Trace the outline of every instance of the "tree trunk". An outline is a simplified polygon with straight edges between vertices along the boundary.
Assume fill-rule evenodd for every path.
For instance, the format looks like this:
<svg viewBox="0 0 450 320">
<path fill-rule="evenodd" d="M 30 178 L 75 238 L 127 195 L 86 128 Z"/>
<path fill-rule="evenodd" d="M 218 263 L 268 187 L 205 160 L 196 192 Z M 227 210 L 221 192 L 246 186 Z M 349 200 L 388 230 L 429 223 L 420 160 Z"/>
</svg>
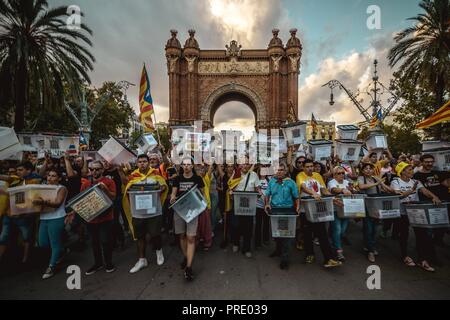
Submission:
<svg viewBox="0 0 450 320">
<path fill-rule="evenodd" d="M 437 108 L 441 108 L 443 106 L 444 102 L 445 81 L 445 76 L 442 72 L 438 74 L 435 89 L 435 93 L 437 105 Z M 438 140 L 442 140 L 443 129 L 442 124 L 439 124 L 434 127 L 435 131 L 435 135 Z"/>
<path fill-rule="evenodd" d="M 15 103 L 16 101 L 14 128 L 17 133 L 23 131 L 25 122 L 25 113 L 26 95 L 26 91 L 27 85 L 26 80 L 27 76 L 26 63 L 24 60 L 21 60 L 17 69 L 16 77 L 15 90 Z"/>
</svg>

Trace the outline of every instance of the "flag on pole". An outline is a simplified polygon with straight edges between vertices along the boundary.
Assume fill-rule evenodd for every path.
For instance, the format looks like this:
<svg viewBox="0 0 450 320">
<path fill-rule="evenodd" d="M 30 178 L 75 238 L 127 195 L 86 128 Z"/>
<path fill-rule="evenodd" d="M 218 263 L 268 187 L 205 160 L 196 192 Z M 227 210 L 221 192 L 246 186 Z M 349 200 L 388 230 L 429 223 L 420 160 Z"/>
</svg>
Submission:
<svg viewBox="0 0 450 320">
<path fill-rule="evenodd" d="M 153 102 L 150 90 L 150 83 L 146 68 L 144 63 L 141 77 L 140 86 L 140 92 L 139 96 L 140 106 L 140 120 L 143 125 L 145 132 L 153 132 L 155 128 L 153 124 L 152 116 L 154 113 Z"/>
<path fill-rule="evenodd" d="M 311 126 L 314 132 L 317 129 L 318 123 L 314 116 L 313 112 L 312 115 L 311 122 Z"/>
<path fill-rule="evenodd" d="M 377 125 L 382 123 L 382 111 L 380 108 L 379 110 L 372 120 L 371 120 L 370 124 L 370 128 L 373 128 L 377 126 Z"/>
<path fill-rule="evenodd" d="M 88 145 L 87 147 L 87 141 L 85 137 L 84 136 L 82 131 L 80 131 L 79 140 L 79 146 L 80 150 L 84 150 L 87 149 Z"/>
<path fill-rule="evenodd" d="M 446 121 L 450 121 L 450 101 L 449 101 L 431 116 L 418 124 L 415 126 L 419 129 L 425 129 L 438 124 Z"/>
</svg>

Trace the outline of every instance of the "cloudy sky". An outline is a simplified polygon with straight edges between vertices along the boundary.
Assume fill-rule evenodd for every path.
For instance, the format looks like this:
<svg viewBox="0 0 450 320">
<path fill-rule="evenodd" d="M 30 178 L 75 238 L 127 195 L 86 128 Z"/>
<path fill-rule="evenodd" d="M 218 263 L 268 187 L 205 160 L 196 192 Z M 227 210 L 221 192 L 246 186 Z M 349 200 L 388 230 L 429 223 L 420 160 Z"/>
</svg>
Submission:
<svg viewBox="0 0 450 320">
<path fill-rule="evenodd" d="M 271 30 L 275 27 L 281 29 L 280 36 L 284 44 L 289 38 L 289 28 L 297 28 L 304 48 L 299 89 L 299 114 L 301 119 L 310 119 L 312 110 L 318 120 L 335 120 L 338 124 L 349 123 L 363 120 L 344 93 L 335 92 L 335 107 L 328 106 L 329 90 L 321 86 L 332 79 L 338 79 L 353 91 L 367 87 L 372 73 L 372 63 L 375 58 L 379 60 L 380 80 L 387 85 L 392 72 L 387 65 L 386 55 L 393 42 L 394 33 L 411 25 L 406 19 L 420 13 L 417 0 L 237 0 L 49 0 L 49 5 L 78 5 L 84 13 L 83 21 L 93 30 L 93 53 L 97 61 L 91 78 L 94 86 L 99 86 L 105 81 L 115 81 L 126 80 L 138 84 L 143 62 L 147 64 L 151 79 L 152 91 L 158 121 L 168 121 L 168 79 L 164 51 L 165 44 L 170 35 L 169 29 L 177 29 L 179 41 L 183 44 L 188 37 L 187 29 L 193 28 L 197 31 L 196 37 L 202 49 L 222 49 L 233 39 L 239 40 L 244 49 L 257 48 L 266 48 L 271 38 Z M 230 102 L 219 109 L 215 116 L 215 126 L 220 129 L 252 127 L 255 123 L 251 110 L 235 102 Z M 377 5 L 381 10 L 381 30 L 370 30 L 366 23 L 369 16 L 367 9 L 369 5 Z M 138 86 L 129 89 L 128 96 L 131 103 L 138 111 Z M 361 95 L 364 100 L 363 105 L 368 105 L 369 97 Z"/>
</svg>

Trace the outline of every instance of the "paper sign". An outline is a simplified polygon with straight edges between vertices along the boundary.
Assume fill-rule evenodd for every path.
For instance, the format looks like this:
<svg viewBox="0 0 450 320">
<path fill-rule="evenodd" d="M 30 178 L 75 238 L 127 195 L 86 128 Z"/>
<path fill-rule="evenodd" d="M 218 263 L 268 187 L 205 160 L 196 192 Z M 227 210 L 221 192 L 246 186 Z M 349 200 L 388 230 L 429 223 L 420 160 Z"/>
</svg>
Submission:
<svg viewBox="0 0 450 320">
<path fill-rule="evenodd" d="M 354 214 L 356 215 L 365 213 L 365 204 L 364 199 L 343 199 L 344 209 L 345 213 L 350 214 Z"/>
<path fill-rule="evenodd" d="M 315 152 L 315 160 L 319 160 L 329 158 L 331 154 L 331 147 L 327 146 L 325 147 L 316 147 Z"/>
<path fill-rule="evenodd" d="M 408 217 L 410 224 L 423 225 L 427 225 L 428 223 L 425 211 L 424 209 L 407 209 L 407 210 Z"/>
<path fill-rule="evenodd" d="M 375 136 L 375 141 L 377 148 L 387 148 L 386 142 L 386 138 L 383 136 Z"/>
<path fill-rule="evenodd" d="M 449 224 L 449 218 L 447 208 L 433 208 L 428 210 L 431 225 L 445 224 Z"/>
<path fill-rule="evenodd" d="M 400 217 L 400 210 L 398 209 L 394 209 L 392 210 L 379 210 L 379 214 L 381 220 L 382 219 L 396 218 Z"/>
<path fill-rule="evenodd" d="M 136 210 L 147 210 L 153 208 L 152 197 L 151 195 L 137 195 L 136 194 L 135 199 Z"/>
</svg>

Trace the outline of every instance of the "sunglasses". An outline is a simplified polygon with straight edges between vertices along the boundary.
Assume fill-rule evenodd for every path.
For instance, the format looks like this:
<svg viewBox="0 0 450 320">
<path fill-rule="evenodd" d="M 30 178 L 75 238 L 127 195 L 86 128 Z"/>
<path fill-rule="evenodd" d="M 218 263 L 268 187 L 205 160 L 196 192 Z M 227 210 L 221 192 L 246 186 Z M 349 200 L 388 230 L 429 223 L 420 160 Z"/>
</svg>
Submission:
<svg viewBox="0 0 450 320">
<path fill-rule="evenodd" d="M 338 172 L 335 174 L 340 175 L 345 175 L 345 172 Z"/>
</svg>

